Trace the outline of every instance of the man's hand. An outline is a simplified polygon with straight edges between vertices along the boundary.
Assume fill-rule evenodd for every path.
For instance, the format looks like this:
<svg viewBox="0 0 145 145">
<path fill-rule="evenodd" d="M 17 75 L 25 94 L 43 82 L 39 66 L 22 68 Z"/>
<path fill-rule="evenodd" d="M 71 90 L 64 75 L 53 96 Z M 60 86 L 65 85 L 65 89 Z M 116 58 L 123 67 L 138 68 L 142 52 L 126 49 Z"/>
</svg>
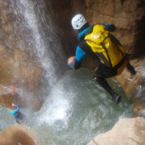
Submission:
<svg viewBox="0 0 145 145">
<path fill-rule="evenodd" d="M 10 88 L 8 93 L 12 95 L 16 95 L 17 93 L 16 94 L 16 89 L 15 84 L 11 84 Z"/>
<path fill-rule="evenodd" d="M 75 61 L 75 56 L 71 56 L 73 57 L 69 57 L 68 60 L 68 65 L 73 62 Z"/>
<path fill-rule="evenodd" d="M 14 103 L 12 103 L 12 106 L 14 106 Z"/>
</svg>

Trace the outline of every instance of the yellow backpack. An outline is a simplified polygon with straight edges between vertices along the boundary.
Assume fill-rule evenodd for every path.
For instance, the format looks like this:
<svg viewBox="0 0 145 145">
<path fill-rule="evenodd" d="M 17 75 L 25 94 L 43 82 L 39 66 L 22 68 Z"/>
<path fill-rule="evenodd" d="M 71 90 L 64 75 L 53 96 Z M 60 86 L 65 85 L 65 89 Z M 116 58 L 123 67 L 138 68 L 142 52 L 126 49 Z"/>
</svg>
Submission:
<svg viewBox="0 0 145 145">
<path fill-rule="evenodd" d="M 96 54 L 99 58 L 101 62 L 107 66 L 112 68 L 113 67 L 117 65 L 125 56 L 125 50 L 121 44 L 114 42 L 112 42 L 111 35 L 111 33 L 110 32 L 106 30 L 105 26 L 99 24 L 92 26 L 92 32 L 86 35 L 84 39 L 86 40 L 86 42 Z"/>
</svg>

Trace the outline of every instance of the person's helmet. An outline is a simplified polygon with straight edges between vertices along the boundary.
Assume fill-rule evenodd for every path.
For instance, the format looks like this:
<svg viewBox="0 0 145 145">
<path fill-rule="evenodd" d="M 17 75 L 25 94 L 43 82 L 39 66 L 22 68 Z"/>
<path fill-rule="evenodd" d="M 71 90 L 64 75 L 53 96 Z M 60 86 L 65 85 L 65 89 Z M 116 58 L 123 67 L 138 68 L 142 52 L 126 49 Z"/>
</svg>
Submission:
<svg viewBox="0 0 145 145">
<path fill-rule="evenodd" d="M 76 15 L 72 18 L 71 22 L 73 29 L 78 30 L 85 24 L 87 23 L 86 19 L 85 18 L 82 14 L 78 14 Z"/>
<path fill-rule="evenodd" d="M 11 112 L 12 116 L 13 115 L 17 112 L 13 110 Z"/>
</svg>

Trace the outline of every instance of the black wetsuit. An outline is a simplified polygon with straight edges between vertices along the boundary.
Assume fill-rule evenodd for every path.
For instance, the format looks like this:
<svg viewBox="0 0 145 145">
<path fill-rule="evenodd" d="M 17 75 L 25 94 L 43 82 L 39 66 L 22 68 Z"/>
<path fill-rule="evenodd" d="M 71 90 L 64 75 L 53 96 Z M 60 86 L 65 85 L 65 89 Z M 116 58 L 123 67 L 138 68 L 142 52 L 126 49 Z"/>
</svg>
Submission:
<svg viewBox="0 0 145 145">
<path fill-rule="evenodd" d="M 16 113 L 14 115 L 15 120 L 17 123 L 21 123 L 17 120 L 24 120 L 25 119 L 25 115 L 23 114 L 19 111 L 19 107 L 16 105 L 13 106 L 16 108 Z"/>
</svg>

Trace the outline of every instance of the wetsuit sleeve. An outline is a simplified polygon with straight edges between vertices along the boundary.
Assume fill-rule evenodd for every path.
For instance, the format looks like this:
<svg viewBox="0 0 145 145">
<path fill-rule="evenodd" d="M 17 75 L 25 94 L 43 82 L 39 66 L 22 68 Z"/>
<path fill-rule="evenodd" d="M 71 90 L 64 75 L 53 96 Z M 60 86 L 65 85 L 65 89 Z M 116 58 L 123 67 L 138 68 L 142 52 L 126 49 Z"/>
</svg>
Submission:
<svg viewBox="0 0 145 145">
<path fill-rule="evenodd" d="M 15 107 L 17 112 L 19 112 L 19 107 L 16 105 L 13 106 Z"/>
<path fill-rule="evenodd" d="M 78 46 L 77 45 L 76 54 L 74 65 L 74 69 L 79 69 L 81 65 L 81 64 L 83 57 L 87 54 Z"/>
<path fill-rule="evenodd" d="M 107 24 L 101 23 L 99 24 L 104 25 L 109 32 L 114 32 L 116 30 L 116 26 L 113 24 Z"/>
</svg>

